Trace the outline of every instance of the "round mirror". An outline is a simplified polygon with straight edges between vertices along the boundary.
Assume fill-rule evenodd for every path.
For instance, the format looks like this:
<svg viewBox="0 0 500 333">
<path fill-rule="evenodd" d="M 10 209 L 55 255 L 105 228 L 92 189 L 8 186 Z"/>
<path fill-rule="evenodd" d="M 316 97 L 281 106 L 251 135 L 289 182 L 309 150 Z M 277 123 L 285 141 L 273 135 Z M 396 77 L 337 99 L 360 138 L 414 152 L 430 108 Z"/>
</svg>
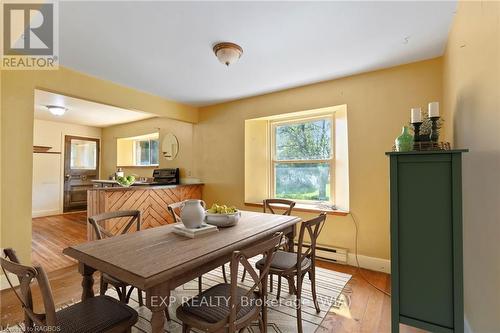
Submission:
<svg viewBox="0 0 500 333">
<path fill-rule="evenodd" d="M 164 138 L 162 144 L 162 153 L 165 159 L 170 160 L 171 160 L 175 159 L 178 153 L 179 148 L 179 144 L 177 138 L 174 134 L 171 133 L 167 133 Z"/>
</svg>

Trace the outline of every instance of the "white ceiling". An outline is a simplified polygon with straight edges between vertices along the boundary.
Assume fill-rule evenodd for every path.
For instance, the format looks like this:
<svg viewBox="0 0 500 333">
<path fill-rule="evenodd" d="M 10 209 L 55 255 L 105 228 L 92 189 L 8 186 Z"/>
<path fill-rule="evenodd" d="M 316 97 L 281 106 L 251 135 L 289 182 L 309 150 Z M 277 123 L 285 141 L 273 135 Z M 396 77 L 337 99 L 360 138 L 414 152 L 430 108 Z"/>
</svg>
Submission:
<svg viewBox="0 0 500 333">
<path fill-rule="evenodd" d="M 105 127 L 156 117 L 155 115 L 143 112 L 124 109 L 120 108 L 62 95 L 40 90 L 35 90 L 35 103 L 34 118 L 37 119 L 83 125 L 97 127 Z M 50 105 L 64 106 L 68 109 L 64 115 L 58 116 L 51 114 L 45 106 Z"/>
<path fill-rule="evenodd" d="M 60 60 L 62 65 L 99 77 L 178 101 L 194 105 L 204 105 L 251 96 L 425 59 L 442 55 L 456 5 L 456 1 L 325 2 L 117 2 L 60 2 Z M 228 68 L 218 62 L 212 52 L 212 46 L 219 41 L 231 41 L 243 46 L 244 54 L 238 63 Z"/>
</svg>

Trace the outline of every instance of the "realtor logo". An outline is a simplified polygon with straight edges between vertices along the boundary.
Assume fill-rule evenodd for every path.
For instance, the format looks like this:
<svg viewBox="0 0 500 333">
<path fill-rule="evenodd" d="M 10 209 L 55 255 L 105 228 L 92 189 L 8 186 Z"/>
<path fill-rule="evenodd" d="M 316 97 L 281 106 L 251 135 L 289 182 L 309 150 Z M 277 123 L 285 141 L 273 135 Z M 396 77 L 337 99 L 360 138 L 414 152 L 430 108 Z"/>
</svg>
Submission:
<svg viewBox="0 0 500 333">
<path fill-rule="evenodd" d="M 56 3 L 52 2 L 46 2 L 42 3 L 3 3 L 3 32 L 2 69 L 57 69 L 57 37 L 56 33 L 57 23 Z"/>
</svg>

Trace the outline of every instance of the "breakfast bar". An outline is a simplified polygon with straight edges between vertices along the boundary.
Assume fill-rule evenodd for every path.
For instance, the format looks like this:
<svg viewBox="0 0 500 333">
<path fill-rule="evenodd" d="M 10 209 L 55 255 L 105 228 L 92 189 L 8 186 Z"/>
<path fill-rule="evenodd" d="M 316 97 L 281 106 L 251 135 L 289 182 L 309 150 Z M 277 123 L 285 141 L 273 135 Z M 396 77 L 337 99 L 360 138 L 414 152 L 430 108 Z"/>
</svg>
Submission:
<svg viewBox="0 0 500 333">
<path fill-rule="evenodd" d="M 142 229 L 150 228 L 173 223 L 175 223 L 167 210 L 167 205 L 177 202 L 183 201 L 189 199 L 202 199 L 202 194 L 203 184 L 181 184 L 179 185 L 134 186 L 128 187 L 96 187 L 88 190 L 87 195 L 87 217 L 107 212 L 123 210 L 140 210 L 142 214 Z M 113 234 L 119 234 L 126 223 L 126 218 L 122 221 L 119 220 L 115 221 L 111 220 L 102 226 Z M 91 224 L 87 225 L 87 239 L 92 241 L 95 237 Z"/>
</svg>

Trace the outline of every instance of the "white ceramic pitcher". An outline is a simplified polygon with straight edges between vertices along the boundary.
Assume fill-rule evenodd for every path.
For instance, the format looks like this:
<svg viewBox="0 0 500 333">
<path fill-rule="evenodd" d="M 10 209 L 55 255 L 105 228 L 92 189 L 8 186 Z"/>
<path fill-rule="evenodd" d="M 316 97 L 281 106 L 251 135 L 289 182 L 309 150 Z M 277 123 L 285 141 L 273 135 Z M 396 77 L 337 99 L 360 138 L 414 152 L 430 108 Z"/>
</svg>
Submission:
<svg viewBox="0 0 500 333">
<path fill-rule="evenodd" d="M 184 201 L 180 208 L 180 216 L 182 221 L 186 228 L 190 228 L 193 229 L 201 227 L 202 224 L 205 218 L 205 208 L 206 206 L 203 200 L 194 199 L 190 199 Z"/>
</svg>

